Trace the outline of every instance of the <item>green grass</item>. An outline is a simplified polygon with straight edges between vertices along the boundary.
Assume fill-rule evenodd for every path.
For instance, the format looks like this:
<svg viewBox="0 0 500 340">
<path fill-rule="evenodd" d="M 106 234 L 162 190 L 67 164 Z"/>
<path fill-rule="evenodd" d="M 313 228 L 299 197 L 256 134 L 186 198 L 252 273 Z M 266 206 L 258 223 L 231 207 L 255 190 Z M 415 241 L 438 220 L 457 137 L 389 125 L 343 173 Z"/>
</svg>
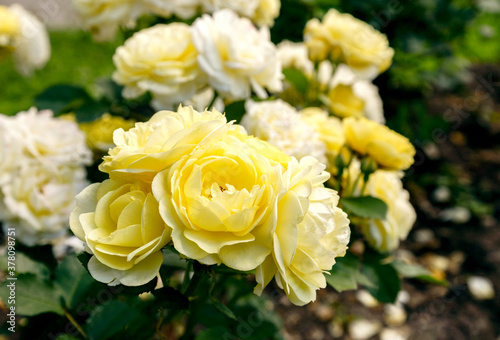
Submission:
<svg viewBox="0 0 500 340">
<path fill-rule="evenodd" d="M 51 59 L 44 69 L 37 71 L 31 78 L 24 78 L 17 73 L 11 60 L 5 61 L 0 64 L 0 113 L 11 115 L 23 110 L 30 108 L 33 104 L 34 97 L 50 86 L 57 84 L 79 85 L 89 88 L 97 78 L 110 77 L 114 69 L 112 57 L 117 46 L 121 44 L 123 40 L 119 39 L 113 42 L 104 44 L 94 42 L 88 33 L 80 31 L 59 31 L 50 33 L 52 48 Z"/>
</svg>

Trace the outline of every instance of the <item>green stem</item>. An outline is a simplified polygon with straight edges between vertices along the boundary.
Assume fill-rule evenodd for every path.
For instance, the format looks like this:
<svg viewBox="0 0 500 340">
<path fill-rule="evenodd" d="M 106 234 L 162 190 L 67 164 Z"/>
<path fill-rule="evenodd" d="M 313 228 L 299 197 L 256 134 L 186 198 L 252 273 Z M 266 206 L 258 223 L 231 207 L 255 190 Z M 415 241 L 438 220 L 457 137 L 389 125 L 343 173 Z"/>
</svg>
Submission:
<svg viewBox="0 0 500 340">
<path fill-rule="evenodd" d="M 181 290 L 184 295 L 190 283 L 190 273 L 193 266 L 193 261 L 188 261 L 187 264 L 185 271 L 184 277 L 181 289 Z"/>
<path fill-rule="evenodd" d="M 87 338 L 87 336 L 84 330 L 83 329 L 79 324 L 72 316 L 67 309 L 68 308 L 64 308 L 64 313 L 65 315 L 71 323 L 79 332 L 86 340 Z"/>
</svg>

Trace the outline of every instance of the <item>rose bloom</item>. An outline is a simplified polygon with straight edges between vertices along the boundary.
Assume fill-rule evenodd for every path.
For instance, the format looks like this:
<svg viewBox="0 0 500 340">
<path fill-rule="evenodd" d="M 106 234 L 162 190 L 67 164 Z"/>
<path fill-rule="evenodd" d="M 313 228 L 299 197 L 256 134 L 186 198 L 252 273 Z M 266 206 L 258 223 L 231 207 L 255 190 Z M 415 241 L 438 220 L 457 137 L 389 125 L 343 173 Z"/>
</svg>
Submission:
<svg viewBox="0 0 500 340">
<path fill-rule="evenodd" d="M 70 219 L 71 229 L 77 237 L 87 243 L 87 251 L 93 255 L 88 264 L 89 271 L 96 280 L 112 285 L 123 284 L 129 286 L 138 286 L 147 283 L 156 276 L 163 261 L 163 255 L 161 250 L 170 240 L 170 230 L 162 220 L 158 210 L 158 203 L 151 193 L 148 186 L 143 184 L 107 180 L 102 183 L 94 183 L 83 190 L 76 198 L 76 207 L 72 213 Z"/>
<path fill-rule="evenodd" d="M 393 49 L 389 47 L 388 41 L 386 36 L 375 29 L 370 25 L 347 14 L 340 13 L 334 9 L 330 9 L 321 22 L 315 18 L 310 20 L 306 25 L 304 36 L 305 42 L 309 50 L 311 58 L 316 61 L 330 59 L 335 63 L 341 62 L 345 63 L 352 68 L 363 78 L 372 79 L 390 67 L 394 53 Z"/>
<path fill-rule="evenodd" d="M 74 5 L 82 18 L 85 27 L 90 30 L 94 38 L 98 41 L 108 41 L 114 38 L 120 26 L 128 28 L 135 28 L 136 20 L 148 11 L 142 1 L 132 0 L 73 0 Z"/>
<path fill-rule="evenodd" d="M 402 170 L 406 169 L 412 165 L 414 161 L 415 149 L 408 139 L 385 126 L 365 118 L 358 118 L 350 117 L 343 120 L 344 130 L 347 144 L 353 149 L 362 155 L 367 155 L 377 162 L 378 165 L 388 170 Z"/>
<path fill-rule="evenodd" d="M 326 165 L 327 160 L 325 155 L 326 149 L 325 144 L 321 141 L 320 136 L 314 128 L 304 123 L 296 109 L 287 103 L 281 100 L 256 102 L 250 101 L 246 102 L 246 113 L 240 123 L 247 129 L 248 133 L 268 142 L 276 147 L 288 155 L 293 156 L 299 159 L 306 156 L 311 156 L 315 157 Z"/>
<path fill-rule="evenodd" d="M 113 60 L 117 69 L 113 75 L 113 80 L 124 86 L 123 95 L 127 98 L 138 97 L 147 91 L 151 92 L 155 101 L 169 109 L 173 104 L 177 105 L 183 101 L 191 98 L 199 88 L 205 84 L 197 63 L 197 52 L 192 42 L 190 29 L 188 25 L 181 23 L 173 23 L 168 25 L 158 25 L 137 32 L 120 47 L 116 51 Z"/>
<path fill-rule="evenodd" d="M 169 1 L 161 0 L 142 0 L 149 11 L 153 14 L 166 18 L 175 15 L 183 19 L 188 19 L 194 17 L 197 13 L 198 9 L 200 6 L 200 0 L 167 0 Z"/>
<path fill-rule="evenodd" d="M 52 111 L 48 110 L 39 111 L 34 107 L 25 112 L 19 112 L 16 116 L 10 117 L 13 127 L 11 131 L 12 137 L 18 143 L 22 146 L 24 155 L 34 158 L 45 164 L 57 166 L 61 165 L 70 166 L 76 166 L 89 165 L 92 159 L 92 155 L 86 144 L 86 137 L 75 122 L 59 118 L 54 118 Z"/>
<path fill-rule="evenodd" d="M 15 37 L 19 35 L 21 29 L 19 20 L 16 15 L 5 6 L 0 6 L 0 52 L 3 49 L 13 49 L 13 45 Z"/>
<path fill-rule="evenodd" d="M 34 159 L 24 158 L 16 168 L 9 181 L 0 186 L 0 197 L 2 201 L 0 209 L 0 220 L 2 220 L 4 229 L 11 228 L 16 228 L 16 237 L 25 244 L 30 246 L 49 243 L 53 239 L 66 234 L 68 229 L 68 218 L 74 206 L 74 196 L 87 185 L 85 170 L 81 167 L 57 166 L 49 166 Z"/>
<path fill-rule="evenodd" d="M 177 112 L 169 111 L 161 111 L 152 116 L 150 120 L 144 123 L 136 123 L 134 128 L 127 131 L 118 128 L 114 133 L 113 138 L 116 147 L 109 150 L 109 155 L 103 157 L 104 161 L 99 167 L 101 171 L 109 173 L 111 178 L 135 179 L 150 183 L 156 174 L 174 163 L 181 157 L 191 152 L 202 141 L 216 140 L 227 133 L 232 127 L 228 125 L 225 116 L 216 110 L 201 112 L 196 111 L 191 107 L 184 107 L 180 106 Z"/>
<path fill-rule="evenodd" d="M 322 97 L 322 101 L 326 104 L 331 112 L 336 115 L 342 117 L 356 116 L 359 117 L 363 116 L 382 124 L 384 124 L 385 120 L 383 112 L 383 104 L 378 92 L 378 88 L 369 81 L 358 78 L 351 68 L 344 64 L 340 64 L 336 69 L 332 79 L 331 78 L 327 95 Z"/>
<path fill-rule="evenodd" d="M 387 205 L 388 209 L 386 217 L 384 220 L 373 219 L 365 220 L 361 223 L 362 232 L 369 244 L 375 249 L 383 252 L 392 251 L 398 248 L 400 240 L 404 240 L 413 226 L 416 220 L 416 214 L 414 209 L 409 200 L 409 195 L 408 191 L 404 189 L 401 180 L 402 176 L 402 172 L 393 171 L 377 170 L 370 176 L 364 192 L 360 192 L 362 185 L 360 182 L 354 190 L 354 195 L 369 195 L 383 200 Z M 349 170 L 351 174 L 350 178 L 353 182 L 360 172 L 359 167 L 359 162 L 353 162 Z"/>
<path fill-rule="evenodd" d="M 34 108 L 27 112 L 21 112 L 12 117 L 0 116 L 0 219 L 5 227 L 16 227 L 16 234 L 23 243 L 30 245 L 47 243 L 51 240 L 67 232 L 67 221 L 74 204 L 74 196 L 86 185 L 84 165 L 88 165 L 91 160 L 91 154 L 85 144 L 85 137 L 76 123 L 62 119 L 53 117 L 51 111 L 39 111 Z"/>
<path fill-rule="evenodd" d="M 280 0 L 200 0 L 203 6 L 203 10 L 209 13 L 212 13 L 218 10 L 225 9 L 230 9 L 242 16 L 246 17 L 250 19 L 259 26 L 263 26 L 272 27 L 274 24 L 274 19 L 279 16 L 280 8 L 281 5 Z"/>
<path fill-rule="evenodd" d="M 230 100 L 236 100 L 249 98 L 251 94 L 251 89 L 261 98 L 267 98 L 266 88 L 272 92 L 280 92 L 282 88 L 282 77 L 281 66 L 275 45 L 270 41 L 269 30 L 264 27 L 258 31 L 248 19 L 238 17 L 232 10 L 225 9 L 214 13 L 212 17 L 208 15 L 204 15 L 196 20 L 192 26 L 193 40 L 199 53 L 198 60 L 200 68 L 208 75 L 208 83 L 221 95 Z"/>
<path fill-rule="evenodd" d="M 224 264 L 236 270 L 251 270 L 257 267 L 271 251 L 272 232 L 275 226 L 277 216 L 275 210 L 277 194 L 275 184 L 282 168 L 289 158 L 269 144 L 247 135 L 243 131 L 233 130 L 214 143 L 200 143 L 195 150 L 156 176 L 153 182 L 153 192 L 160 205 L 160 212 L 164 220 L 172 229 L 173 246 L 183 255 L 205 264 Z"/>
<path fill-rule="evenodd" d="M 324 171 L 325 167 L 312 157 L 305 157 L 299 163 L 293 158 L 279 181 L 280 197 L 277 204 L 277 221 L 273 241 L 273 251 L 256 270 L 256 279 L 258 283 L 254 292 L 259 295 L 274 276 L 279 287 L 283 289 L 293 304 L 304 305 L 316 299 L 316 290 L 326 287 L 326 283 L 324 271 L 330 270 L 335 263 L 335 258 L 345 255 L 350 237 L 349 221 L 346 214 L 337 206 L 339 198 L 335 191 L 324 187 L 323 183 L 329 178 L 329 174 Z"/>
<path fill-rule="evenodd" d="M 15 66 L 18 72 L 24 76 L 31 76 L 34 70 L 44 67 L 50 58 L 51 53 L 51 49 L 49 37 L 46 27 L 38 18 L 18 4 L 14 4 L 9 7 L 0 6 L 0 55 L 4 51 L 12 54 Z"/>
<path fill-rule="evenodd" d="M 301 120 L 314 129 L 319 135 L 320 140 L 326 145 L 326 149 L 331 161 L 337 154 L 345 143 L 345 135 L 343 129 L 342 121 L 338 117 L 329 116 L 328 112 L 320 108 L 314 107 L 309 107 L 300 111 Z"/>
<path fill-rule="evenodd" d="M 314 71 L 314 65 L 308 57 L 307 47 L 302 43 L 295 43 L 285 40 L 277 45 L 278 50 L 278 54 L 283 68 L 294 68 L 299 70 L 307 76 L 312 76 Z"/>
<path fill-rule="evenodd" d="M 134 126 L 135 122 L 131 120 L 125 120 L 123 117 L 113 116 L 107 113 L 96 120 L 91 122 L 83 122 L 79 124 L 80 129 L 86 134 L 88 146 L 93 150 L 101 152 L 106 152 L 115 146 L 113 142 L 113 132 L 117 129 L 121 128 L 126 131 Z"/>
</svg>

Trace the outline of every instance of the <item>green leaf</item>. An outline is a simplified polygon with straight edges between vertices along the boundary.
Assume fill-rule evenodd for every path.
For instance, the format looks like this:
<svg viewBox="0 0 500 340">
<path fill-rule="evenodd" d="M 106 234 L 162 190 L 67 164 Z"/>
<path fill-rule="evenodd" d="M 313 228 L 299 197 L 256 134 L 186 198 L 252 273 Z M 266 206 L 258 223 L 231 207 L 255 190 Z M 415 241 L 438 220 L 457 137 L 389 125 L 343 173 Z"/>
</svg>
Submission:
<svg viewBox="0 0 500 340">
<path fill-rule="evenodd" d="M 68 256 L 60 263 L 55 272 L 55 285 L 59 290 L 68 308 L 73 309 L 85 298 L 87 293 L 95 281 L 81 264 L 76 257 Z"/>
<path fill-rule="evenodd" d="M 78 338 L 71 336 L 67 334 L 61 334 L 63 335 L 59 335 L 56 339 L 57 340 L 79 340 Z"/>
<path fill-rule="evenodd" d="M 346 197 L 341 199 L 342 206 L 354 214 L 361 217 L 374 219 L 378 219 L 383 220 L 386 216 L 388 208 L 385 202 L 377 198 L 370 196 L 362 196 L 358 197 Z"/>
<path fill-rule="evenodd" d="M 236 123 L 240 123 L 241 120 L 246 111 L 245 108 L 245 101 L 241 100 L 243 101 L 237 101 L 230 104 L 225 107 L 225 115 L 227 119 L 228 123 L 230 121 L 236 120 Z"/>
<path fill-rule="evenodd" d="M 363 263 L 362 272 L 373 285 L 365 287 L 378 301 L 385 303 L 391 303 L 395 302 L 398 293 L 401 285 L 400 279 L 397 272 L 390 264 L 370 263 Z"/>
<path fill-rule="evenodd" d="M 390 263 L 402 277 L 409 278 L 414 278 L 423 281 L 435 284 L 444 286 L 448 286 L 450 284 L 445 280 L 440 280 L 432 276 L 430 271 L 424 267 L 420 265 L 416 264 L 408 264 L 404 262 L 400 261 L 395 261 Z"/>
<path fill-rule="evenodd" d="M 370 280 L 360 271 L 361 264 L 359 259 L 351 253 L 347 253 L 344 257 L 336 258 L 336 263 L 330 271 L 330 275 L 325 275 L 327 283 L 339 292 L 347 290 L 356 290 L 359 283 L 369 287 L 371 284 Z"/>
<path fill-rule="evenodd" d="M 105 113 L 109 111 L 110 105 L 104 101 L 96 101 L 90 98 L 84 102 L 79 108 L 75 110 L 75 115 L 78 122 L 88 122 L 96 120 L 100 117 Z"/>
<path fill-rule="evenodd" d="M 123 302 L 115 300 L 108 301 L 109 302 L 97 307 L 92 313 L 87 321 L 87 335 L 90 340 L 105 340 L 127 329 L 134 320 L 141 317 L 141 313 L 129 305 Z"/>
<path fill-rule="evenodd" d="M 211 297 L 211 301 L 217 310 L 218 310 L 231 319 L 236 320 L 236 317 L 234 313 L 226 306 L 220 301 L 215 298 Z"/>
<path fill-rule="evenodd" d="M 44 279 L 48 278 L 50 273 L 48 268 L 43 262 L 39 262 L 34 260 L 22 252 L 17 252 L 16 257 L 16 273 L 19 274 L 30 273 L 34 274 L 39 277 Z M 0 270 L 7 271 L 7 265 L 8 263 L 7 258 L 7 254 L 3 255 L 0 255 Z"/>
<path fill-rule="evenodd" d="M 52 283 L 46 281 L 33 274 L 22 274 L 17 276 L 17 280 L 8 280 L 2 283 L 2 289 L 0 292 L 0 297 L 7 307 L 10 305 L 9 298 L 10 288 L 15 286 L 15 305 L 17 314 L 27 316 L 31 316 L 43 313 L 51 312 L 64 315 L 64 311 L 59 302 L 59 292 L 53 287 Z"/>
<path fill-rule="evenodd" d="M 205 340 L 222 339 L 220 340 L 227 338 L 227 334 L 231 334 L 230 330 L 224 327 L 223 327 L 217 326 L 219 327 L 209 328 L 211 329 L 206 329 L 201 332 L 196 336 L 195 340 Z"/>
<path fill-rule="evenodd" d="M 306 76 L 300 71 L 294 68 L 287 68 L 282 70 L 285 77 L 285 79 L 293 85 L 300 93 L 305 94 L 309 85 L 309 82 Z"/>
<path fill-rule="evenodd" d="M 49 109 L 53 110 L 56 116 L 64 113 L 68 113 L 79 107 L 91 97 L 87 93 L 83 88 L 75 86 L 65 85 L 56 85 L 45 90 L 35 98 L 35 104 L 40 109 Z"/>
</svg>

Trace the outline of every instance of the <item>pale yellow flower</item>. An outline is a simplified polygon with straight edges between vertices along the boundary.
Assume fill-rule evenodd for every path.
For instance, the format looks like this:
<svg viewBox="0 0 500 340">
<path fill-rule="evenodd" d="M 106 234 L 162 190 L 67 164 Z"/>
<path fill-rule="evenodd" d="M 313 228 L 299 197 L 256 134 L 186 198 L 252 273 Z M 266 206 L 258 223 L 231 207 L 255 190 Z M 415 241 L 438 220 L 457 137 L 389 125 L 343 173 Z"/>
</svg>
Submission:
<svg viewBox="0 0 500 340">
<path fill-rule="evenodd" d="M 289 163 L 287 169 L 282 175 L 280 183 L 281 189 L 277 205 L 277 221 L 273 241 L 273 251 L 256 270 L 256 279 L 258 283 L 254 292 L 259 295 L 274 276 L 278 284 L 285 292 L 293 304 L 304 305 L 316 299 L 316 291 L 320 288 L 326 288 L 326 283 L 324 271 L 330 270 L 335 263 L 335 258 L 345 255 L 350 236 L 349 221 L 346 214 L 337 206 L 339 198 L 335 191 L 324 187 L 323 183 L 329 178 L 329 174 L 323 171 L 326 167 L 311 157 L 305 157 L 299 163 L 294 159 Z"/>
<path fill-rule="evenodd" d="M 414 161 L 415 149 L 408 139 L 385 126 L 365 118 L 358 118 L 350 117 L 343 120 L 344 130 L 347 143 L 350 147 L 362 155 L 367 155 L 377 162 L 379 166 L 391 170 L 402 170 L 406 169 L 412 165 Z"/>
<path fill-rule="evenodd" d="M 330 9 L 321 22 L 315 18 L 310 20 L 307 24 L 304 33 L 305 42 L 309 49 L 311 58 L 317 62 L 327 59 L 331 59 L 334 63 L 344 62 L 356 71 L 363 78 L 373 79 L 375 76 L 389 68 L 391 64 L 394 53 L 393 49 L 389 47 L 388 41 L 386 36 L 375 29 L 370 25 L 348 14 L 339 13 L 336 9 Z"/>
<path fill-rule="evenodd" d="M 404 189 L 401 180 L 402 176 L 402 172 L 392 171 L 378 170 L 369 176 L 369 179 L 364 192 L 360 191 L 364 181 L 359 182 L 353 193 L 355 195 L 369 195 L 383 200 L 387 204 L 388 210 L 385 220 L 374 219 L 364 220 L 361 223 L 361 230 L 367 241 L 374 249 L 384 252 L 392 251 L 398 248 L 400 241 L 405 239 L 416 221 L 416 213 L 409 200 L 409 195 L 408 191 Z M 351 181 L 354 182 L 360 172 L 359 166 L 359 162 L 353 161 L 349 169 Z"/>
<path fill-rule="evenodd" d="M 80 128 L 87 136 L 87 143 L 91 149 L 99 151 L 107 151 L 115 146 L 113 142 L 113 132 L 117 129 L 122 128 L 125 132 L 134 126 L 134 121 L 125 119 L 121 117 L 111 115 L 107 113 L 96 120 L 91 122 L 83 122 L 79 124 Z"/>
<path fill-rule="evenodd" d="M 113 75 L 113 79 L 119 84 L 124 86 L 123 95 L 127 98 L 135 98 L 150 90 L 155 101 L 164 108 L 169 108 L 191 98 L 199 88 L 203 87 L 206 83 L 197 63 L 197 52 L 193 44 L 189 26 L 182 23 L 172 23 L 168 25 L 158 25 L 137 32 L 120 47 L 116 51 L 113 60 L 117 69 Z"/>
<path fill-rule="evenodd" d="M 6 53 L 12 55 L 16 69 L 22 76 L 30 76 L 34 70 L 42 68 L 50 60 L 51 49 L 49 37 L 46 27 L 36 16 L 26 10 L 21 5 L 14 4 L 9 7 L 0 6 L 0 56 Z"/>
<path fill-rule="evenodd" d="M 281 5 L 280 0 L 201 0 L 201 3 L 205 12 L 212 13 L 218 10 L 225 9 L 229 9 L 241 15 L 250 19 L 259 26 L 263 26 L 272 27 L 274 24 L 274 20 L 279 14 Z"/>
<path fill-rule="evenodd" d="M 208 77 L 208 82 L 220 95 L 230 100 L 248 99 L 252 90 L 261 98 L 267 98 L 266 89 L 272 92 L 282 92 L 282 71 L 276 47 L 270 40 L 270 35 L 268 27 L 263 27 L 257 30 L 250 20 L 245 18 L 239 18 L 236 13 L 228 9 L 215 12 L 212 17 L 206 14 L 196 20 L 192 26 L 193 41 L 199 53 L 198 60 L 199 66 Z"/>
<path fill-rule="evenodd" d="M 350 116 L 363 117 L 363 116 L 382 124 L 385 123 L 383 111 L 383 104 L 378 92 L 378 88 L 369 81 L 358 78 L 351 68 L 344 64 L 340 64 L 336 69 L 334 74 L 330 82 L 328 91 L 326 96 L 320 97 L 332 113 L 340 117 L 348 117 Z"/>
<path fill-rule="evenodd" d="M 107 180 L 102 183 L 94 183 L 83 190 L 76 198 L 76 207 L 72 213 L 70 219 L 71 229 L 78 238 L 86 242 L 89 252 L 94 255 L 88 263 L 88 268 L 93 277 L 97 280 L 112 285 L 123 284 L 129 286 L 136 286 L 145 284 L 156 276 L 163 261 L 163 255 L 161 250 L 170 240 L 171 230 L 165 225 L 158 211 L 158 203 L 150 192 L 148 185 Z"/>
<path fill-rule="evenodd" d="M 0 6 L 0 52 L 4 48 L 12 48 L 13 42 L 15 38 L 20 34 L 21 29 L 19 19 L 10 11 L 8 7 L 4 6 Z"/>
<path fill-rule="evenodd" d="M 196 111 L 191 107 L 184 107 L 180 106 L 177 112 L 167 111 L 161 111 L 157 113 L 148 121 L 144 123 L 136 123 L 134 128 L 127 131 L 120 129 L 115 130 L 113 137 L 116 147 L 110 150 L 108 155 L 104 157 L 104 162 L 98 167 L 101 171 L 109 173 L 111 178 L 122 178 L 129 179 L 133 178 L 147 182 L 151 182 L 156 174 L 171 165 L 182 157 L 189 154 L 199 143 L 217 140 L 227 133 L 231 127 L 227 123 L 225 116 L 216 110 L 201 112 Z"/>
<path fill-rule="evenodd" d="M 136 20 L 142 15 L 146 13 L 147 9 L 142 1 L 132 0 L 72 0 L 83 21 L 84 26 L 91 32 L 96 40 L 101 41 L 108 41 L 113 39 L 118 31 L 119 27 L 133 28 L 136 24 Z"/>
<path fill-rule="evenodd" d="M 201 143 L 188 155 L 157 175 L 153 182 L 153 192 L 160 205 L 160 212 L 164 220 L 172 229 L 172 237 L 174 246 L 182 255 L 205 264 L 223 264 L 238 270 L 251 270 L 257 267 L 272 250 L 272 233 L 276 224 L 276 202 L 277 194 L 275 186 L 282 168 L 289 158 L 269 144 L 247 135 L 242 131 L 227 134 L 213 143 Z"/>
<path fill-rule="evenodd" d="M 330 157 L 331 158 L 336 156 L 345 143 L 345 137 L 342 122 L 339 118 L 328 115 L 328 112 L 320 108 L 314 107 L 309 107 L 301 110 L 301 120 L 314 129 L 319 135 L 320 139 L 326 146 L 326 150 Z"/>
</svg>

